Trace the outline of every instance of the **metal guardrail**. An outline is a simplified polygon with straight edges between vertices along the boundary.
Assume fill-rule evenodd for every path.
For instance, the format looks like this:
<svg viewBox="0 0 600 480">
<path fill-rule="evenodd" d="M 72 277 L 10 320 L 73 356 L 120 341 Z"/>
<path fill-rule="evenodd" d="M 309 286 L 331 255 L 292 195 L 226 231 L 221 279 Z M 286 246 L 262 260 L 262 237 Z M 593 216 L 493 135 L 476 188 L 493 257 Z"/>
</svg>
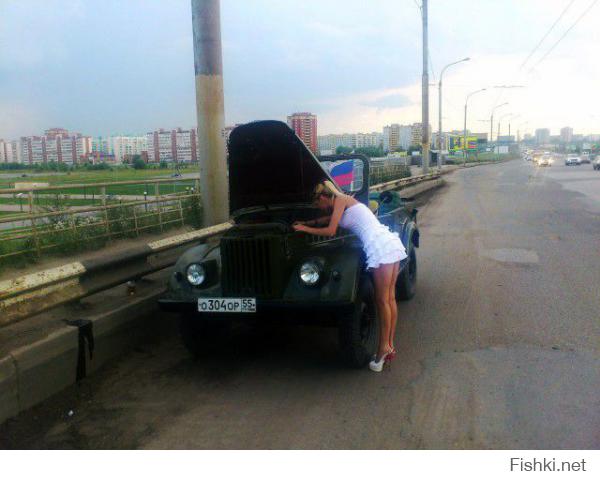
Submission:
<svg viewBox="0 0 600 480">
<path fill-rule="evenodd" d="M 142 246 L 100 259 L 71 263 L 51 269 L 0 282 L 0 326 L 7 325 L 52 308 L 90 295 L 165 268 L 172 266 L 189 243 L 209 239 L 228 230 L 234 224 L 226 223 L 155 241 Z M 409 186 L 438 178 L 440 174 L 430 174 L 400 179 L 372 186 L 373 192 Z"/>
<path fill-rule="evenodd" d="M 98 259 L 71 263 L 54 268 L 26 275 L 10 280 L 0 281 L 0 327 L 66 303 L 77 300 L 98 292 L 141 277 L 173 265 L 188 244 L 206 239 L 222 233 L 231 228 L 232 224 L 228 222 L 206 228 L 162 239 L 131 249 Z"/>
<path fill-rule="evenodd" d="M 391 190 L 400 187 L 406 187 L 418 183 L 439 178 L 440 174 L 438 173 L 432 173 L 430 174 L 422 175 L 394 180 L 375 185 L 370 188 L 372 191 L 379 192 L 387 190 Z"/>
<path fill-rule="evenodd" d="M 152 229 L 162 232 L 174 226 L 182 226 L 191 221 L 194 214 L 194 207 L 200 205 L 200 198 L 198 178 L 178 178 L 81 184 L 66 184 L 59 186 L 46 186 L 12 189 L 0 189 L 0 199 L 27 193 L 27 213 L 0 217 L 0 261 L 10 258 L 32 255 L 39 258 L 46 251 L 57 248 L 63 242 L 88 242 L 135 236 Z M 131 186 L 145 187 L 139 192 L 117 196 L 107 194 L 107 188 L 121 188 Z M 68 207 L 71 199 L 97 201 L 99 205 Z M 55 199 L 59 209 L 41 205 L 43 200 Z M 71 195 L 59 195 L 51 193 L 60 191 L 79 192 Z M 173 192 L 165 193 L 164 185 L 173 185 Z M 155 192 L 148 192 L 150 184 Z M 175 192 L 177 186 L 180 191 Z"/>
</svg>

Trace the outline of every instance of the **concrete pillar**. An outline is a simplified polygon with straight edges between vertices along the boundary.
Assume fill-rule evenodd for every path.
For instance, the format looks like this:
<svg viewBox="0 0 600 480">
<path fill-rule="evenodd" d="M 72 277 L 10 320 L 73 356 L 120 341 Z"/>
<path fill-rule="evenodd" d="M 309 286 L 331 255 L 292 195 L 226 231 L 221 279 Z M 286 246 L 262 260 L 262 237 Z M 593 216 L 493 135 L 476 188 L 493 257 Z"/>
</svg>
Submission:
<svg viewBox="0 0 600 480">
<path fill-rule="evenodd" d="M 197 116 L 197 139 L 200 170 L 200 184 L 205 226 L 223 223 L 229 219 L 227 170 L 224 137 L 224 104 L 220 18 L 220 0 L 191 0 L 192 14 Z"/>
</svg>

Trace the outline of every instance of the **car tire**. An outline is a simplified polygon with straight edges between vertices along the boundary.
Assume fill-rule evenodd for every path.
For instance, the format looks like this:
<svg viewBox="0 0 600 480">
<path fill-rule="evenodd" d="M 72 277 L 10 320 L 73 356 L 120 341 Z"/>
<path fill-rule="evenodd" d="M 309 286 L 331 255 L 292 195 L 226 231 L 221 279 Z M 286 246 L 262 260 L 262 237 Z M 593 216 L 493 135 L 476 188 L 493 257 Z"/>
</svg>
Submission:
<svg viewBox="0 0 600 480">
<path fill-rule="evenodd" d="M 355 306 L 351 311 L 343 313 L 337 315 L 340 349 L 344 363 L 351 368 L 363 368 L 370 361 L 377 351 L 380 332 L 380 322 L 376 310 L 373 284 L 369 277 L 365 276 L 360 280 Z"/>
<path fill-rule="evenodd" d="M 407 253 L 408 255 L 408 262 L 399 274 L 396 283 L 396 300 L 405 301 L 412 299 L 416 293 L 417 269 L 417 259 L 415 247 L 411 244 Z"/>
<path fill-rule="evenodd" d="M 179 321 L 179 330 L 182 342 L 186 349 L 195 357 L 199 357 L 206 353 L 211 351 L 211 347 L 219 344 L 218 340 L 223 340 L 230 332 L 231 324 L 228 320 L 218 319 L 204 318 L 194 314 L 181 314 Z"/>
</svg>

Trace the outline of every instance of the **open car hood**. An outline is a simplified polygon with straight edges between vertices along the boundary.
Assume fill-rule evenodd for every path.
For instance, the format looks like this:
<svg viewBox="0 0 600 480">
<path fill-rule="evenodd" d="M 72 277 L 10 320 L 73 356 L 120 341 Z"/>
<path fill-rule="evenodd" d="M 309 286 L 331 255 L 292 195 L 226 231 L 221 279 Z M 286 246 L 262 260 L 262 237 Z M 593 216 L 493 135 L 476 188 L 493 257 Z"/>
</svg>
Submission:
<svg viewBox="0 0 600 480">
<path fill-rule="evenodd" d="M 285 123 L 278 121 L 258 121 L 236 127 L 230 134 L 228 145 L 229 188 L 230 206 L 230 213 L 251 207 L 311 202 L 314 189 L 317 184 L 325 180 L 331 180 L 330 176 L 317 159 L 289 127 Z"/>
</svg>

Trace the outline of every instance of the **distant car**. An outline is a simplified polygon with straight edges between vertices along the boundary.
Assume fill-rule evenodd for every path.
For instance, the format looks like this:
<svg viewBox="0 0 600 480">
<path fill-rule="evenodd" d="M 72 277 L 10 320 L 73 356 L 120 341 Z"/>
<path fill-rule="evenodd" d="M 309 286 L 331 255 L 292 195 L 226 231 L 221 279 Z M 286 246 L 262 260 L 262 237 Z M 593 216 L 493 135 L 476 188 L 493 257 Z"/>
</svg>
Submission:
<svg viewBox="0 0 600 480">
<path fill-rule="evenodd" d="M 582 161 L 580 157 L 573 156 L 569 156 L 565 161 L 565 165 L 568 166 L 573 166 L 573 165 L 577 166 L 581 165 Z"/>
<path fill-rule="evenodd" d="M 537 163 L 538 166 L 551 166 L 553 162 L 552 156 L 550 155 L 542 155 L 544 156 L 540 157 Z"/>
<path fill-rule="evenodd" d="M 590 156 L 587 154 L 582 154 L 581 157 L 581 163 L 587 163 L 587 164 L 591 163 Z"/>
<path fill-rule="evenodd" d="M 596 157 L 592 164 L 594 170 L 600 170 L 600 155 Z"/>
<path fill-rule="evenodd" d="M 170 176 L 173 178 L 181 177 L 182 176 L 181 173 L 174 173 Z"/>
</svg>

